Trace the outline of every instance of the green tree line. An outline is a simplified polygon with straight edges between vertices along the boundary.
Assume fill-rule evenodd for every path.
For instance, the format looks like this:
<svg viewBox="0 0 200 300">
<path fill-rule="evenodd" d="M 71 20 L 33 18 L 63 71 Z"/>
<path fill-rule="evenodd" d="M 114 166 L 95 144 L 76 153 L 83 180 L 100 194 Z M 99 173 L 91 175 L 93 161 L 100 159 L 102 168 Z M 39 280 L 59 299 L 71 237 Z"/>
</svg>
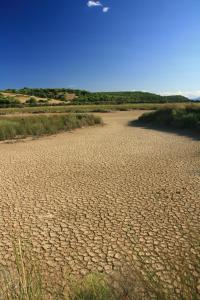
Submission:
<svg viewBox="0 0 200 300">
<path fill-rule="evenodd" d="M 186 102 L 190 101 L 189 99 L 183 96 L 178 95 L 170 96 L 163 96 L 156 94 L 144 92 L 137 91 L 135 92 L 107 92 L 91 93 L 87 95 L 81 95 L 72 102 L 75 104 L 108 104 L 116 104 L 135 103 L 163 103 Z"/>
</svg>

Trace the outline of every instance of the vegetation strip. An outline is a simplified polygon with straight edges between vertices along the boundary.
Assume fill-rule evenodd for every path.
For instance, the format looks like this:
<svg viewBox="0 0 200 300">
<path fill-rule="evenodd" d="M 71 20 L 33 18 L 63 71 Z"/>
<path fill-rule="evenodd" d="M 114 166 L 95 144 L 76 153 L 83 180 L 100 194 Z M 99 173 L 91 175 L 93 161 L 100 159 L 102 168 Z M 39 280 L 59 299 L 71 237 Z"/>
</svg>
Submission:
<svg viewBox="0 0 200 300">
<path fill-rule="evenodd" d="M 197 103 L 193 104 L 182 103 L 164 104 L 156 103 L 158 104 L 152 103 L 134 103 L 136 104 L 111 105 L 107 104 L 103 105 L 95 105 L 97 104 L 89 105 L 81 105 L 49 106 L 42 106 L 26 107 L 1 108 L 0 111 L 0 115 L 14 114 L 29 113 L 35 114 L 50 113 L 81 113 L 100 112 L 105 113 L 103 112 L 120 111 L 128 111 L 137 109 L 140 110 L 154 110 L 162 108 L 183 108 L 187 106 L 188 107 L 200 107 L 200 104 Z"/>
<path fill-rule="evenodd" d="M 4 140 L 32 136 L 37 136 L 53 134 L 58 133 L 56 132 L 66 131 L 85 126 L 90 126 L 101 123 L 101 118 L 99 117 L 87 114 L 68 114 L 69 115 L 37 116 L 15 117 L 8 117 L 10 118 L 2 117 L 0 119 L 0 140 Z"/>
<path fill-rule="evenodd" d="M 91 92 L 83 90 L 74 89 L 56 88 L 25 88 L 21 89 L 9 89 L 0 91 L 0 107 L 19 107 L 49 105 L 55 104 L 60 105 L 66 105 L 71 104 L 75 105 L 98 104 L 110 104 L 115 105 L 126 104 L 133 103 L 131 104 L 142 103 L 181 103 L 190 102 L 190 99 L 183 96 L 179 95 L 164 96 L 153 93 L 138 91 L 130 91 L 108 92 Z"/>
<path fill-rule="evenodd" d="M 145 123 L 173 128 L 180 129 L 189 129 L 195 131 L 200 131 L 200 109 L 199 107 L 191 106 L 187 106 L 189 107 L 181 108 L 175 108 L 161 109 L 157 111 L 143 114 L 139 119 L 139 122 L 143 122 Z"/>
</svg>

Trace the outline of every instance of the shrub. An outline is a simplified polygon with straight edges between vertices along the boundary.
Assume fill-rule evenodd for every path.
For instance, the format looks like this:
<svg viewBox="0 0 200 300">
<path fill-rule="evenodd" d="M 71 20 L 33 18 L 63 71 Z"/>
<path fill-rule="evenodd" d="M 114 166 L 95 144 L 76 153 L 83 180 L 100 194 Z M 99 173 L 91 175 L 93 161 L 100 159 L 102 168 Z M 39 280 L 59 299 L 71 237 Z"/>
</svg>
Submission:
<svg viewBox="0 0 200 300">
<path fill-rule="evenodd" d="M 32 106 L 33 106 L 38 103 L 37 102 L 36 98 L 32 97 L 30 97 L 27 101 L 26 99 L 26 103 L 31 105 Z"/>
<path fill-rule="evenodd" d="M 170 108 L 160 109 L 154 112 L 148 113 L 143 114 L 139 119 L 140 122 L 148 123 L 158 125 L 181 129 L 190 129 L 195 131 L 199 131 L 200 129 L 200 107 L 190 106 L 183 108 Z"/>
<path fill-rule="evenodd" d="M 1 94 L 0 95 L 0 107 L 18 107 L 20 105 L 20 101 L 17 99 L 13 97 L 6 97 Z"/>
</svg>

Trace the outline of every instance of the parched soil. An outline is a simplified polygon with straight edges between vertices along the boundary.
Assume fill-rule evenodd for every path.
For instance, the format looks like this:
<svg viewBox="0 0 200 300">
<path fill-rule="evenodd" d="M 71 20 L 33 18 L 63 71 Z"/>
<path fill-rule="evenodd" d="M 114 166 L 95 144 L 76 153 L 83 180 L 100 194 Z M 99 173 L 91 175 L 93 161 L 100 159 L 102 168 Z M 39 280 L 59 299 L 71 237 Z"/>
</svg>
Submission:
<svg viewBox="0 0 200 300">
<path fill-rule="evenodd" d="M 10 144 L 0 143 L 0 265 L 7 265 L 13 260 L 13 254 L 12 239 L 17 236 L 31 243 L 31 251 L 36 254 L 47 267 L 49 271 L 53 273 L 61 267 L 66 267 L 73 273 L 84 273 L 95 270 L 107 272 L 123 263 L 134 255 L 135 251 L 155 264 L 158 272 L 162 272 L 164 268 L 158 257 L 175 260 L 189 246 L 190 235 L 199 234 L 200 228 L 200 143 L 194 138 L 181 135 L 154 130 L 128 126 L 128 122 L 139 116 L 143 112 L 133 111 L 102 114 L 105 126 L 99 127 L 79 129 L 71 133 L 64 133 L 41 139 Z"/>
</svg>

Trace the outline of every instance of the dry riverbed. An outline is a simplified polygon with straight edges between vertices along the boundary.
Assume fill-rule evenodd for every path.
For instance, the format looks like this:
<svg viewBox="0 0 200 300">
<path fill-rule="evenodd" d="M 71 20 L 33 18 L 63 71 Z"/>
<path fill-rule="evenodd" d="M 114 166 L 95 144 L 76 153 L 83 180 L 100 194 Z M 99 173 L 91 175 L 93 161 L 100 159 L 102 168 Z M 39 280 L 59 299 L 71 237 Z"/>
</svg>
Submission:
<svg viewBox="0 0 200 300">
<path fill-rule="evenodd" d="M 31 243 L 32 252 L 43 262 L 50 272 L 54 273 L 61 268 L 67 267 L 70 272 L 76 274 L 95 270 L 108 272 L 126 261 L 131 260 L 136 250 L 143 257 L 148 258 L 149 263 L 153 263 L 158 272 L 165 272 L 165 266 L 161 263 L 169 258 L 176 261 L 177 256 L 190 246 L 189 241 L 194 232 L 196 237 L 200 230 L 200 143 L 195 139 L 171 133 L 137 127 L 128 126 L 128 122 L 139 116 L 143 112 L 134 111 L 100 114 L 106 124 L 102 127 L 86 128 L 30 141 L 25 141 L 12 144 L 0 143 L 0 265 L 8 265 L 13 259 L 12 239 L 18 237 Z M 194 252 L 199 250 L 192 244 Z"/>
</svg>

